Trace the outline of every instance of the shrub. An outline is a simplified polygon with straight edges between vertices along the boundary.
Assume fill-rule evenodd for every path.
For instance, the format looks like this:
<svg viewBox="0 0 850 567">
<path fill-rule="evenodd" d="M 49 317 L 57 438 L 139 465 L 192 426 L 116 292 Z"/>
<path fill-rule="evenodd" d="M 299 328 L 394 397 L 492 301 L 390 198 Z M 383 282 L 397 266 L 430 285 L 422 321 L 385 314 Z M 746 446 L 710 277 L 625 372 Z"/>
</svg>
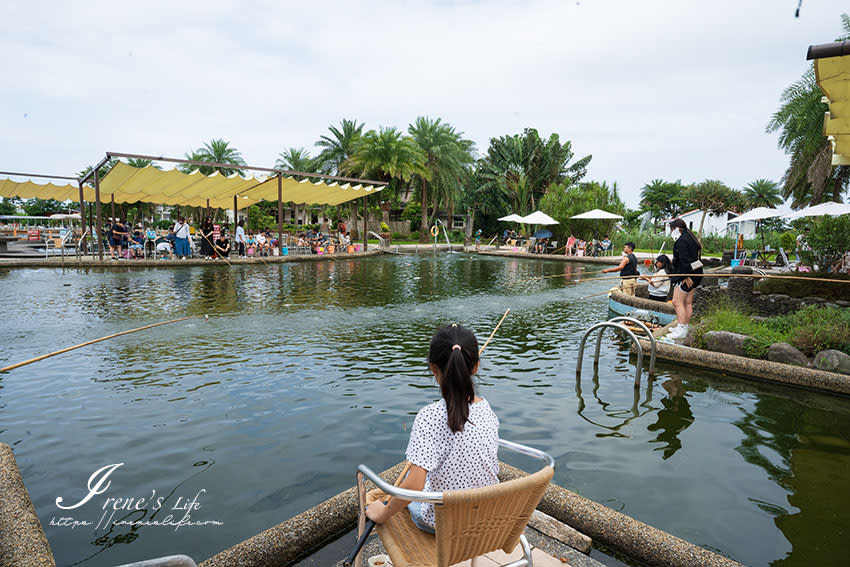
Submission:
<svg viewBox="0 0 850 567">
<path fill-rule="evenodd" d="M 414 241 L 418 241 L 419 237 L 419 232 L 417 231 L 413 231 L 415 232 L 411 232 L 409 236 L 409 239 Z"/>
<path fill-rule="evenodd" d="M 795 240 L 795 236 L 789 231 L 784 231 L 780 236 L 780 245 L 789 255 L 795 248 L 796 243 Z"/>
<path fill-rule="evenodd" d="M 397 232 L 392 232 L 391 236 L 392 240 L 401 240 L 402 238 L 402 237 L 401 233 Z"/>
<path fill-rule="evenodd" d="M 380 225 L 381 232 L 383 232 L 385 233 L 390 231 L 390 228 L 388 224 L 384 222 L 381 222 Z"/>
</svg>

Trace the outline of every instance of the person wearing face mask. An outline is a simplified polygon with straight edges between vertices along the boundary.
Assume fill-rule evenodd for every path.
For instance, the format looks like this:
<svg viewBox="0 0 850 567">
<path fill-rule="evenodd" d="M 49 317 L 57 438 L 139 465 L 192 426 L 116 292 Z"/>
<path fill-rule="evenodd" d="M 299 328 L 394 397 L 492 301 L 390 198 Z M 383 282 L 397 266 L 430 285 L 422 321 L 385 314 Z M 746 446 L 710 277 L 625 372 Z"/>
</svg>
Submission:
<svg viewBox="0 0 850 567">
<path fill-rule="evenodd" d="M 668 336 L 673 339 L 682 339 L 687 336 L 689 323 L 692 316 L 693 307 L 692 306 L 694 290 L 700 283 L 702 278 L 697 275 L 703 273 L 701 258 L 701 245 L 682 219 L 675 219 L 670 223 L 671 235 L 674 240 L 671 282 L 674 288 L 672 300 L 678 323 L 670 332 Z"/>
</svg>

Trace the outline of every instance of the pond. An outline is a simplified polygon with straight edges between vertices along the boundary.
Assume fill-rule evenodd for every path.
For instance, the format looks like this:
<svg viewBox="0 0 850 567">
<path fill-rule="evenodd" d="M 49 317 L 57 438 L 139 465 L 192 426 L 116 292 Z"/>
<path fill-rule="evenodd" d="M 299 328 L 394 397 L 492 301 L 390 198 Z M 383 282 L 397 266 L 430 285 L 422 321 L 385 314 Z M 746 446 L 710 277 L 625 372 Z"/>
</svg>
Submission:
<svg viewBox="0 0 850 567">
<path fill-rule="evenodd" d="M 440 396 L 425 364 L 428 339 L 438 325 L 457 321 L 474 329 L 483 343 L 507 307 L 513 310 L 481 359 L 480 388 L 501 420 L 501 437 L 545 449 L 557 459 L 555 482 L 642 521 L 750 565 L 832 565 L 844 562 L 850 533 L 850 399 L 776 387 L 659 362 L 657 379 L 633 389 L 633 366 L 626 348 L 611 337 L 604 340 L 598 376 L 593 376 L 590 345 L 580 383 L 574 367 L 580 337 L 589 326 L 607 317 L 606 296 L 588 297 L 611 286 L 609 281 L 576 283 L 572 280 L 600 268 L 532 259 L 506 259 L 463 254 L 425 255 L 268 265 L 65 271 L 53 269 L 0 270 L 2 366 L 104 335 L 186 315 L 210 315 L 108 340 L 0 375 L 0 440 L 11 445 L 59 565 L 103 566 L 185 552 L 198 561 L 274 525 L 353 485 L 356 464 L 363 462 L 380 471 L 402 460 L 415 411 Z"/>
</svg>

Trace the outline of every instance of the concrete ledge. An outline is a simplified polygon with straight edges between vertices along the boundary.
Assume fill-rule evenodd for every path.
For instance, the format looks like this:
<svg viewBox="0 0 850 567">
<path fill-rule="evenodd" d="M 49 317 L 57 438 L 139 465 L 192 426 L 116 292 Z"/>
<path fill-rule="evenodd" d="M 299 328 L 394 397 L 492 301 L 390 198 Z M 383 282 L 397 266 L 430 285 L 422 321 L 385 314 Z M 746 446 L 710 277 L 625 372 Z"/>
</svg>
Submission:
<svg viewBox="0 0 850 567">
<path fill-rule="evenodd" d="M 658 342 L 656 346 L 656 354 L 657 358 L 745 377 L 755 378 L 770 382 L 805 387 L 831 393 L 850 395 L 850 376 L 825 371 L 715 352 L 689 347 Z M 645 351 L 650 348 L 649 341 L 641 340 L 641 344 Z"/>
<path fill-rule="evenodd" d="M 64 267 L 61 257 L 21 259 L 0 258 L 0 269 L 7 268 L 30 268 L 34 267 L 67 268 L 86 268 L 90 267 L 109 268 L 167 268 L 187 266 L 220 266 L 229 267 L 227 262 L 220 260 L 189 259 L 183 260 L 106 260 L 87 259 L 77 262 L 76 256 L 65 256 Z M 292 262 L 310 262 L 333 261 L 375 256 L 383 253 L 379 249 L 359 252 L 317 255 L 317 254 L 285 256 L 253 257 L 249 258 L 228 258 L 231 265 L 254 264 L 274 264 Z"/>
<path fill-rule="evenodd" d="M 9 445 L 0 443 L 0 567 L 54 567 L 56 563 L 23 481 L 12 451 Z"/>
<path fill-rule="evenodd" d="M 359 507 L 356 487 L 352 487 L 312 508 L 245 541 L 223 551 L 201 563 L 201 567 L 228 567 L 232 566 L 247 567 L 285 566 L 290 565 L 303 558 L 352 529 L 355 525 L 359 514 Z M 403 469 L 403 462 L 379 475 L 392 484 Z"/>
<path fill-rule="evenodd" d="M 478 254 L 489 256 L 525 258 L 558 261 L 563 262 L 590 263 L 610 265 L 618 265 L 621 260 L 621 256 L 608 256 L 592 257 L 584 256 L 580 257 L 576 256 L 567 256 L 562 254 L 535 254 L 524 252 L 515 252 L 508 250 L 490 250 L 486 251 L 482 250 Z"/>
<path fill-rule="evenodd" d="M 739 563 L 664 532 L 551 483 L 537 508 L 543 512 L 591 537 L 593 540 L 646 564 L 670 567 L 741 567 Z M 505 481 L 527 475 L 527 473 L 502 462 L 499 479 Z"/>
</svg>

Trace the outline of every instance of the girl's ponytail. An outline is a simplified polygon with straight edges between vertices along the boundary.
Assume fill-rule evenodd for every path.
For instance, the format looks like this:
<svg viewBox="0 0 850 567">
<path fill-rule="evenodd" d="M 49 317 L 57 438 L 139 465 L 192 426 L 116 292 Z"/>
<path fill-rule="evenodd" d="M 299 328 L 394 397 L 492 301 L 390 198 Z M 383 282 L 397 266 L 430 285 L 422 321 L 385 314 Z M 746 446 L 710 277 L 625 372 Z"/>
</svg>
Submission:
<svg viewBox="0 0 850 567">
<path fill-rule="evenodd" d="M 468 419 L 469 406 L 475 399 L 475 390 L 472 374 L 479 360 L 477 340 L 472 332 L 457 325 L 442 327 L 431 339 L 428 361 L 438 367 L 441 392 L 446 404 L 448 416 L 448 425 L 453 432 L 461 431 Z"/>
</svg>

